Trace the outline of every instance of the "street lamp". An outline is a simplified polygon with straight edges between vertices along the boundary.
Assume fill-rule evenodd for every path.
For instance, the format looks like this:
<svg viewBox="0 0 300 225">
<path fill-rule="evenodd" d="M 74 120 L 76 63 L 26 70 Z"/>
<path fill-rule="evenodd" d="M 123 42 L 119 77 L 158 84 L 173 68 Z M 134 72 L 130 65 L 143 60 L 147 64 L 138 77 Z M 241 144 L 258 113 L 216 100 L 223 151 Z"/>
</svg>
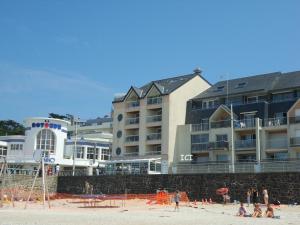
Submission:
<svg viewBox="0 0 300 225">
<path fill-rule="evenodd" d="M 79 120 L 79 118 L 75 119 L 74 118 L 75 130 L 75 138 L 74 142 L 73 157 L 73 164 L 72 175 L 75 176 L 75 161 L 77 150 L 77 123 Z"/>
</svg>

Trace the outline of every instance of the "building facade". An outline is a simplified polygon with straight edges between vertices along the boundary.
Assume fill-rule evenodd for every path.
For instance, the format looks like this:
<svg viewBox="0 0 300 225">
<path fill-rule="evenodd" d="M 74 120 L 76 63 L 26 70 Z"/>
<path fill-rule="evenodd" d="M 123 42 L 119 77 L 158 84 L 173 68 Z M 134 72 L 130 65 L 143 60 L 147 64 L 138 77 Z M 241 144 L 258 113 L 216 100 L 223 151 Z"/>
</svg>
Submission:
<svg viewBox="0 0 300 225">
<path fill-rule="evenodd" d="M 291 161 L 300 159 L 300 72 L 282 73 L 279 72 L 254 76 L 219 82 L 189 101 L 187 105 L 186 124 L 177 128 L 180 134 L 177 141 L 176 156 L 176 162 L 178 166 L 174 166 L 175 172 L 183 172 L 186 167 L 179 164 L 191 164 L 199 166 L 194 166 L 195 171 L 201 171 L 195 168 L 202 168 L 199 165 L 216 164 L 214 168 L 226 171 L 230 171 L 233 167 L 245 169 L 245 164 L 249 165 L 249 173 L 255 169 L 251 163 L 259 166 L 270 165 L 264 162 L 287 161 Z M 191 155 L 191 162 L 186 162 L 181 156 Z M 209 166 L 204 166 L 202 169 L 206 170 Z M 232 161 L 236 164 L 232 166 Z"/>
<path fill-rule="evenodd" d="M 177 130 L 177 126 L 185 123 L 186 111 L 186 104 L 188 100 L 210 87 L 210 85 L 201 75 L 201 70 L 195 70 L 193 74 L 153 81 L 139 88 L 131 86 L 126 95 L 114 100 L 113 105 L 114 110 L 113 123 L 113 136 L 112 159 L 108 166 L 108 170 L 129 173 L 169 173 L 170 164 L 173 162 L 176 138 L 178 135 Z"/>
</svg>

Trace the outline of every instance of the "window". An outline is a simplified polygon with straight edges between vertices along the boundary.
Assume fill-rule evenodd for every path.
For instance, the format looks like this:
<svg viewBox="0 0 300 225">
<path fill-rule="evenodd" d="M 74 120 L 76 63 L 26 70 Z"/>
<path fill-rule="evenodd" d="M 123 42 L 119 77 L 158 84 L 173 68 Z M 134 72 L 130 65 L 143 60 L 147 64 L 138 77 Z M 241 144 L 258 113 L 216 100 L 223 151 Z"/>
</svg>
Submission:
<svg viewBox="0 0 300 225">
<path fill-rule="evenodd" d="M 246 86 L 246 82 L 240 82 L 242 83 L 238 83 L 235 87 L 237 89 L 238 88 L 242 88 Z"/>
<path fill-rule="evenodd" d="M 285 92 L 287 93 L 283 93 L 273 94 L 272 98 L 273 102 L 278 102 L 292 100 L 294 97 L 294 93 L 292 92 Z"/>
<path fill-rule="evenodd" d="M 219 142 L 223 142 L 228 141 L 228 137 L 227 134 L 224 134 L 220 135 L 216 135 L 216 141 Z"/>
<path fill-rule="evenodd" d="M 101 160 L 110 160 L 111 156 L 111 149 L 102 149 L 101 152 Z"/>
<path fill-rule="evenodd" d="M 78 146 L 77 145 L 76 158 L 80 159 L 84 159 L 84 149 L 86 148 Z"/>
<path fill-rule="evenodd" d="M 0 146 L 0 156 L 6 156 L 7 154 L 7 147 L 5 146 Z"/>
<path fill-rule="evenodd" d="M 251 97 L 247 97 L 247 103 L 255 103 L 259 101 L 258 98 L 258 96 L 253 96 Z"/>
<path fill-rule="evenodd" d="M 10 146 L 11 150 L 23 150 L 23 144 L 11 144 Z"/>
<path fill-rule="evenodd" d="M 224 90 L 224 86 L 218 86 L 220 87 L 216 87 L 218 88 L 213 91 L 215 92 L 220 92 Z"/>
<path fill-rule="evenodd" d="M 213 108 L 218 105 L 217 104 L 216 100 L 206 100 L 202 102 L 202 108 L 204 109 L 208 109 Z"/>
<path fill-rule="evenodd" d="M 38 132 L 40 133 L 37 134 L 36 145 L 36 149 L 40 149 L 43 150 L 48 153 L 55 153 L 55 141 L 56 141 L 54 132 L 48 129 L 44 129 Z"/>
<path fill-rule="evenodd" d="M 198 135 L 191 135 L 191 141 L 193 144 L 198 143 L 208 143 L 209 141 L 209 135 L 207 134 L 198 134 L 200 135 L 196 134 Z"/>
<path fill-rule="evenodd" d="M 98 148 L 90 147 L 88 147 L 87 150 L 87 159 L 98 159 L 98 151 L 97 153 Z"/>
</svg>

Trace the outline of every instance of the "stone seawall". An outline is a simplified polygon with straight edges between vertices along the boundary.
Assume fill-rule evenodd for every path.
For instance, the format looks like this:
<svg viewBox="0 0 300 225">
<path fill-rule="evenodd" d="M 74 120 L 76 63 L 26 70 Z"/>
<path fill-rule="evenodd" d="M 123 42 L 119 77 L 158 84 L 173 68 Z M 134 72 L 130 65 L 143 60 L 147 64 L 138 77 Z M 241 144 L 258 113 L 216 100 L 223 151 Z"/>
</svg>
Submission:
<svg viewBox="0 0 300 225">
<path fill-rule="evenodd" d="M 188 193 L 190 200 L 200 200 L 203 198 L 212 198 L 213 201 L 222 202 L 222 197 L 215 194 L 217 189 L 225 186 L 229 188 L 231 199 L 246 202 L 246 193 L 248 188 L 253 187 L 258 188 L 259 194 L 259 198 L 262 199 L 262 188 L 265 187 L 269 190 L 270 202 L 278 200 L 284 203 L 292 203 L 296 202 L 300 203 L 300 173 L 270 173 L 248 174 L 208 174 L 186 175 L 134 175 L 97 176 L 74 176 L 58 177 L 57 193 L 81 194 L 85 193 L 85 180 L 95 187 L 93 189 L 95 194 L 103 193 L 104 194 L 124 194 L 126 189 L 128 193 L 140 194 L 151 193 L 155 193 L 158 188 L 165 188 L 170 191 L 180 190 Z"/>
</svg>

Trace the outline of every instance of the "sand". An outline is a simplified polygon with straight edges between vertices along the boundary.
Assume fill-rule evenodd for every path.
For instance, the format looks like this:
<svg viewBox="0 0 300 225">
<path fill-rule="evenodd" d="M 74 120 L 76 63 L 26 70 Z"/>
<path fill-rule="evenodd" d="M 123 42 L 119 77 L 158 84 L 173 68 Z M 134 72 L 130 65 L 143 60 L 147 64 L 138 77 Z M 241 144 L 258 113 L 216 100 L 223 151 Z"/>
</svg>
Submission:
<svg viewBox="0 0 300 225">
<path fill-rule="evenodd" d="M 265 225 L 286 224 L 299 224 L 300 218 L 300 206 L 289 206 L 283 205 L 279 208 L 275 210 L 275 214 L 281 219 L 259 218 L 243 218 L 235 216 L 238 209 L 238 205 L 222 205 L 218 204 L 206 205 L 197 204 L 198 208 L 189 207 L 188 205 L 181 205 L 179 212 L 174 212 L 174 207 L 169 205 L 165 206 L 153 205 L 147 205 L 145 200 L 127 200 L 125 207 L 121 207 L 121 201 L 107 201 L 97 204 L 98 208 L 84 208 L 84 203 L 73 203 L 81 201 L 72 199 L 63 200 L 56 200 L 51 202 L 52 208 L 43 207 L 42 203 L 30 203 L 25 211 L 24 206 L 24 202 L 16 202 L 14 208 L 10 204 L 5 204 L 3 208 L 0 208 L 0 225 L 46 225 L 50 224 L 63 225 L 140 225 L 176 224 L 189 225 L 212 224 L 229 225 L 246 224 L 257 225 L 261 224 Z M 253 207 L 245 207 L 249 212 L 253 212 Z"/>
</svg>

